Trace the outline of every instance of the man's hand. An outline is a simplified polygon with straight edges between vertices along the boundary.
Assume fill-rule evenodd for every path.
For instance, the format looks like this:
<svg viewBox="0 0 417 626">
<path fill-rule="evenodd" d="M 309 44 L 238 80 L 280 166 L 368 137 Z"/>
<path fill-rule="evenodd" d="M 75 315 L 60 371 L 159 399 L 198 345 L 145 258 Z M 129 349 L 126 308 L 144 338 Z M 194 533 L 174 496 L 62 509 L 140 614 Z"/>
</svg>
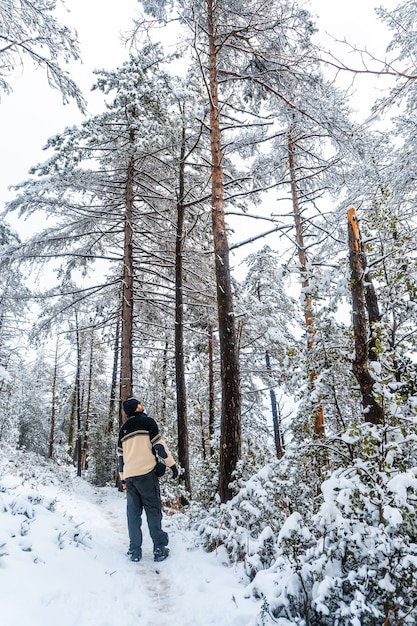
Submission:
<svg viewBox="0 0 417 626">
<path fill-rule="evenodd" d="M 179 472 L 177 466 L 174 464 L 171 468 L 173 478 L 175 479 L 178 478 L 179 474 Z"/>
<path fill-rule="evenodd" d="M 126 489 L 126 484 L 125 480 L 122 480 L 121 483 L 121 487 L 122 491 L 125 491 Z"/>
</svg>

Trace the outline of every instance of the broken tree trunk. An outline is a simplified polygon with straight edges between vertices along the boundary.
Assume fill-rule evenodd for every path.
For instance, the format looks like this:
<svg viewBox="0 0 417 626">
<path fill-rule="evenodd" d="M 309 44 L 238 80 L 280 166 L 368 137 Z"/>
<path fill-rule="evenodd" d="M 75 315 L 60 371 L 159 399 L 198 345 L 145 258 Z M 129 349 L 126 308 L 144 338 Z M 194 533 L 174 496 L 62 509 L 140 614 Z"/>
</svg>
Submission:
<svg viewBox="0 0 417 626">
<path fill-rule="evenodd" d="M 361 393 L 365 419 L 368 423 L 377 424 L 383 422 L 383 409 L 376 401 L 374 390 L 375 381 L 368 368 L 369 361 L 376 359 L 372 334 L 372 324 L 380 319 L 376 295 L 372 283 L 370 275 L 366 271 L 367 263 L 360 237 L 359 227 L 355 208 L 348 209 L 348 226 L 349 254 L 351 274 L 352 311 L 355 346 L 355 356 L 352 366 L 353 372 L 359 384 Z"/>
</svg>

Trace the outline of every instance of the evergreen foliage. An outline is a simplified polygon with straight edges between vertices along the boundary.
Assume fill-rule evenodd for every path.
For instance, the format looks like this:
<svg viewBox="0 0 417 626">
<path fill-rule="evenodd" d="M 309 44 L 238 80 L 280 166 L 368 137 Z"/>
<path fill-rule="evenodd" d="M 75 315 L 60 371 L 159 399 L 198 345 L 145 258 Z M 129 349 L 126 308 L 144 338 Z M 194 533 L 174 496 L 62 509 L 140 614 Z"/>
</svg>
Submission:
<svg viewBox="0 0 417 626">
<path fill-rule="evenodd" d="M 76 84 L 58 62 L 68 63 L 71 59 L 80 60 L 80 55 L 77 36 L 74 31 L 57 20 L 54 13 L 57 4 L 55 0 L 14 0 L 10 2 L 2 2 L 0 9 L 0 30 L 1 38 L 0 61 L 0 90 L 8 93 L 12 90 L 9 79 L 26 60 L 32 61 L 35 65 L 43 68 L 46 72 L 49 85 L 61 92 L 65 104 L 73 97 L 82 111 L 85 109 L 85 100 Z"/>
</svg>

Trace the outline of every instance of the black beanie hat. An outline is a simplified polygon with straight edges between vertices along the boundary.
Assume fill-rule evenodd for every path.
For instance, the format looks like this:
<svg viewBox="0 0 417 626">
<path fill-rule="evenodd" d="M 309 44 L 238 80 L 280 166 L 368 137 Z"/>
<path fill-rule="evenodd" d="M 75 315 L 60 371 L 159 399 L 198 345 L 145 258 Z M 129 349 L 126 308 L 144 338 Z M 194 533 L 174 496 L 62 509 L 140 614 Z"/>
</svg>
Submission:
<svg viewBox="0 0 417 626">
<path fill-rule="evenodd" d="M 135 412 L 137 407 L 140 403 L 137 399 L 133 398 L 130 398 L 123 402 L 123 409 L 126 414 L 128 417 L 133 416 Z"/>
</svg>

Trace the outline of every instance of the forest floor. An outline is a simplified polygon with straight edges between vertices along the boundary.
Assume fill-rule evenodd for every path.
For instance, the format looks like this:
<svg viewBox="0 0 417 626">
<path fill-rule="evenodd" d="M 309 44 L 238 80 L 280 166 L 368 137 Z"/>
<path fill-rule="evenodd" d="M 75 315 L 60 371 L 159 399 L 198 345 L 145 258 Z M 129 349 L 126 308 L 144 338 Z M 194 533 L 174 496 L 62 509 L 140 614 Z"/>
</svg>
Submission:
<svg viewBox="0 0 417 626">
<path fill-rule="evenodd" d="M 203 550 L 186 514 L 164 515 L 163 525 L 170 538 L 170 556 L 163 563 L 154 563 L 145 517 L 143 521 L 144 539 L 142 562 L 131 563 L 126 554 L 128 545 L 125 494 L 111 487 L 95 487 L 83 478 L 77 478 L 73 468 L 55 466 L 52 462 L 40 461 L 38 457 L 8 449 L 0 450 L 0 578 L 2 623 L 13 626 L 116 626 L 255 626 L 261 605 L 245 591 L 243 565 L 230 566 L 222 547 L 210 554 Z"/>
</svg>

